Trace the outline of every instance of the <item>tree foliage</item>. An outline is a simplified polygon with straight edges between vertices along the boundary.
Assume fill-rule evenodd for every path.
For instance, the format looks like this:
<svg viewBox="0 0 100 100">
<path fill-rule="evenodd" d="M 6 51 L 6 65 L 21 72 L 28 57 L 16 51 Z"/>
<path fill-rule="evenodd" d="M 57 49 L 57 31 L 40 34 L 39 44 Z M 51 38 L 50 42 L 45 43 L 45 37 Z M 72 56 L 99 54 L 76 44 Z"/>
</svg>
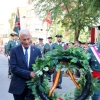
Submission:
<svg viewBox="0 0 100 100">
<path fill-rule="evenodd" d="M 82 30 L 84 30 L 89 27 L 93 27 L 93 26 L 98 24 L 98 21 L 100 17 L 100 9 L 99 4 L 100 6 L 100 0 L 31 0 L 30 4 L 32 1 L 34 6 L 33 6 L 36 13 L 41 19 L 44 19 L 48 11 L 52 12 L 51 13 L 51 18 L 54 22 L 56 19 L 59 24 L 61 21 L 62 25 L 67 29 L 65 30 L 69 30 L 73 31 L 74 36 L 74 40 L 78 40 L 78 38 Z"/>
</svg>

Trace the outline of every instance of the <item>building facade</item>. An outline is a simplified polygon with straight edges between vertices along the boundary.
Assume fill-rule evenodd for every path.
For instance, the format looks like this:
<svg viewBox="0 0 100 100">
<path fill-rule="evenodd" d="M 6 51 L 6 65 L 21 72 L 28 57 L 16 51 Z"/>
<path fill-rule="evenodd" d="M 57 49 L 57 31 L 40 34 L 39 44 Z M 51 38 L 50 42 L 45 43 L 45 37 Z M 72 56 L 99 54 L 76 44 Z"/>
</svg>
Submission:
<svg viewBox="0 0 100 100">
<path fill-rule="evenodd" d="M 38 16 L 37 18 L 33 9 L 33 5 L 27 5 L 27 10 L 26 23 L 26 28 L 30 30 L 31 34 L 32 34 L 33 42 L 37 42 L 38 40 L 38 38 L 43 38 L 44 40 L 44 44 L 47 40 L 47 36 L 48 38 L 49 34 L 47 30 L 47 24 L 45 21 L 44 23 L 40 20 L 39 20 Z"/>
</svg>

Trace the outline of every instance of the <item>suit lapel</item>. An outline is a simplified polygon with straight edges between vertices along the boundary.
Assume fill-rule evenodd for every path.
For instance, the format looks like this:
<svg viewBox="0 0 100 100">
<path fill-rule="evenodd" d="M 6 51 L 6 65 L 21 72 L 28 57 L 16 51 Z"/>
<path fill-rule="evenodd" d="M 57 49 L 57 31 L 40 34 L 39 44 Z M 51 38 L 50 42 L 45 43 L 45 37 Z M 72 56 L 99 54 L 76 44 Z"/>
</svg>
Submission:
<svg viewBox="0 0 100 100">
<path fill-rule="evenodd" d="M 19 48 L 20 50 L 19 51 L 21 56 L 23 60 L 26 65 L 27 67 L 27 65 L 24 54 L 22 46 L 20 44 Z"/>
</svg>

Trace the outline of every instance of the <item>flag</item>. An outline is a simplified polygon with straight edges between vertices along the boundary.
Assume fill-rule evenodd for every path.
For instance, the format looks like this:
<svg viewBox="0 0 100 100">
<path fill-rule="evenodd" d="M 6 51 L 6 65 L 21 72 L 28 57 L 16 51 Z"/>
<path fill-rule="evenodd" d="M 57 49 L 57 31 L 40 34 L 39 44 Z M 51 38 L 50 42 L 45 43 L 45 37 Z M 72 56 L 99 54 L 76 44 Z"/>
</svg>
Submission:
<svg viewBox="0 0 100 100">
<path fill-rule="evenodd" d="M 19 34 L 20 26 L 20 20 L 19 9 L 17 7 L 17 12 L 16 16 L 15 23 L 13 31 L 14 31 L 18 34 Z"/>
<path fill-rule="evenodd" d="M 48 24 L 52 24 L 52 21 L 50 17 L 51 16 L 50 12 L 48 12 L 46 17 L 46 21 Z"/>
</svg>

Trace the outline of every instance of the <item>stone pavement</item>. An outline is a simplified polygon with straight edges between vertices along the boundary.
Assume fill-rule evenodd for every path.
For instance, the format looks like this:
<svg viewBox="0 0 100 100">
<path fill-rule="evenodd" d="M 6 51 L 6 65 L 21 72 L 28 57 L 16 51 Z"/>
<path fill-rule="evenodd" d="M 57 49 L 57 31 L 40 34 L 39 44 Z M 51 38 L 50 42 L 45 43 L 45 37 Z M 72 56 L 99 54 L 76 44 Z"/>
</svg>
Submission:
<svg viewBox="0 0 100 100">
<path fill-rule="evenodd" d="M 14 100 L 12 94 L 8 93 L 8 91 L 10 80 L 8 77 L 8 68 L 7 61 L 7 57 L 6 57 L 2 54 L 0 54 L 0 100 Z M 75 86 L 74 84 L 69 77 L 63 77 L 62 89 L 56 89 L 55 92 L 56 90 L 59 94 L 63 94 L 63 95 L 69 90 L 74 90 Z M 50 87 L 52 84 L 52 82 L 50 82 Z"/>
<path fill-rule="evenodd" d="M 9 93 L 8 92 L 8 91 L 10 80 L 8 77 L 8 68 L 7 61 L 7 57 L 6 57 L 2 54 L 0 54 L 0 100 L 13 100 L 13 98 L 11 94 Z"/>
</svg>

